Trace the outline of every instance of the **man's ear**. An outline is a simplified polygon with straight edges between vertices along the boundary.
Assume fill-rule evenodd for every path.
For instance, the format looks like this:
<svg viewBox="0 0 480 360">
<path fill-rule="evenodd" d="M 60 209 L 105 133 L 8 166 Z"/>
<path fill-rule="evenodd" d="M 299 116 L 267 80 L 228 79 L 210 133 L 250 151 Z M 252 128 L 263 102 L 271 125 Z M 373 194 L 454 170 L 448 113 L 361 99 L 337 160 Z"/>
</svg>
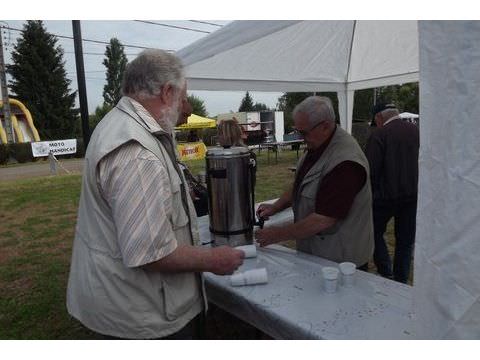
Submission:
<svg viewBox="0 0 480 360">
<path fill-rule="evenodd" d="M 162 87 L 160 94 L 160 97 L 163 104 L 165 104 L 169 106 L 171 106 L 173 102 L 175 93 L 175 88 L 169 82 Z"/>
</svg>

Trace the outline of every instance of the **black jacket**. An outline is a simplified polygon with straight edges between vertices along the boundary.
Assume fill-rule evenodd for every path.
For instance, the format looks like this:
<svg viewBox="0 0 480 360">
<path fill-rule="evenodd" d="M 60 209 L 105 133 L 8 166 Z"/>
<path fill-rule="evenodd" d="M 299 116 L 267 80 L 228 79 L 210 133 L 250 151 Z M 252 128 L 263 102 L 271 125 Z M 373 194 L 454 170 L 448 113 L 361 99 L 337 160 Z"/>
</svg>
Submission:
<svg viewBox="0 0 480 360">
<path fill-rule="evenodd" d="M 387 201 L 401 202 L 417 200 L 418 177 L 419 130 L 417 126 L 401 119 L 396 119 L 380 128 L 374 128 L 366 147 L 366 155 L 369 161 L 373 200 L 376 203 Z"/>
</svg>

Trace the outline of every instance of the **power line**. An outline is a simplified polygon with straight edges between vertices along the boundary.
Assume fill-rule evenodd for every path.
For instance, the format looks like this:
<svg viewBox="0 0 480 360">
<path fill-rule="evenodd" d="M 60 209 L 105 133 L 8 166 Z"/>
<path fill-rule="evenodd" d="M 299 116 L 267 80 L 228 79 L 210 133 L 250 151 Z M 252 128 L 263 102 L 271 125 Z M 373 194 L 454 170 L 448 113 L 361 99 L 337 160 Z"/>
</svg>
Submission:
<svg viewBox="0 0 480 360">
<path fill-rule="evenodd" d="M 204 24 L 216 26 L 221 27 L 224 25 L 222 25 L 208 22 L 196 20 L 187 20 L 191 22 Z"/>
<path fill-rule="evenodd" d="M 82 38 L 82 41 L 100 44 L 103 44 L 110 45 L 110 42 L 103 41 L 99 40 L 88 39 Z M 122 46 L 126 47 L 135 48 L 145 49 L 149 49 L 152 47 L 147 47 L 143 46 L 126 44 L 122 44 Z M 49 32 L 49 34 L 53 35 L 59 38 L 68 39 L 72 39 L 73 41 L 73 37 L 69 36 L 56 34 L 52 33 Z M 4 26 L 1 27 L 3 28 L 19 32 L 23 32 L 25 31 L 20 29 Z M 173 52 L 173 50 L 164 50 L 166 51 Z"/>
<path fill-rule="evenodd" d="M 132 21 L 139 22 L 154 25 L 167 27 L 191 31 L 204 33 L 208 34 L 212 32 L 209 31 L 206 31 L 202 30 L 189 28 L 166 24 L 154 22 L 152 21 L 138 20 L 134 20 Z"/>
<path fill-rule="evenodd" d="M 86 52 L 83 52 L 84 55 L 96 55 L 105 56 L 105 53 Z M 134 56 L 139 54 L 137 53 L 127 53 L 124 55 L 129 56 Z M 72 51 L 64 51 L 64 53 L 69 54 L 74 54 L 74 52 Z"/>
</svg>

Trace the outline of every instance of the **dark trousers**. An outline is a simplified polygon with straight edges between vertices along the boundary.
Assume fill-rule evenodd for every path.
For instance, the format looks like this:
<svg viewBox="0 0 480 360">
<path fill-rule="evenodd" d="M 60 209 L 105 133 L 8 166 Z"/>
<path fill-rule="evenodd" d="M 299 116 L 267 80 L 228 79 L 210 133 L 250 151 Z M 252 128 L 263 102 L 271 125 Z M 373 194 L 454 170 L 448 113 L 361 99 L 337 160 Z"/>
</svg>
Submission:
<svg viewBox="0 0 480 360">
<path fill-rule="evenodd" d="M 383 276 L 390 277 L 399 282 L 406 283 L 409 277 L 409 273 L 415 237 L 416 225 L 416 214 L 417 200 L 405 202 L 388 202 L 374 203 L 373 208 L 374 236 L 375 240 L 374 261 L 378 271 Z M 392 262 L 390 258 L 384 236 L 386 230 L 387 224 L 392 217 L 394 218 L 395 247 L 393 267 L 392 273 Z"/>
<path fill-rule="evenodd" d="M 175 333 L 162 338 L 144 339 L 147 340 L 201 340 L 204 338 L 205 318 L 203 312 L 193 319 L 184 327 Z M 115 337 L 107 335 L 102 334 L 98 334 L 98 339 L 101 340 L 130 340 L 128 339 Z"/>
</svg>

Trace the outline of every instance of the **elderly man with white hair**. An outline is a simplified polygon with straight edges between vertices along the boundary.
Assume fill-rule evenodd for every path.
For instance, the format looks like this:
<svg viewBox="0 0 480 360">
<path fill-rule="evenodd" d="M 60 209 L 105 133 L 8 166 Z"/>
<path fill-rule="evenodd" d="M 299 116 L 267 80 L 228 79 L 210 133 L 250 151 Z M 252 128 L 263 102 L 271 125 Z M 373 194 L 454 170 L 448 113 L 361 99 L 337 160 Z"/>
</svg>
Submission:
<svg viewBox="0 0 480 360">
<path fill-rule="evenodd" d="M 186 85 L 182 64 L 176 56 L 160 50 L 145 50 L 129 64 L 124 75 L 122 90 L 124 95 L 119 102 L 100 122 L 93 133 L 86 153 L 77 223 L 67 293 L 67 308 L 69 313 L 90 329 L 108 338 L 147 339 L 157 338 L 180 339 L 193 338 L 198 317 L 207 307 L 201 272 L 206 271 L 221 274 L 232 274 L 243 262 L 244 252 L 227 247 L 200 248 L 195 212 L 184 176 L 178 165 L 171 132 L 183 113 L 187 112 Z"/>
<path fill-rule="evenodd" d="M 258 216 L 266 218 L 288 207 L 293 207 L 294 223 L 284 226 L 272 226 L 256 231 L 256 238 L 262 247 L 284 240 L 296 240 L 298 250 L 325 258 L 337 262 L 353 262 L 361 269 L 366 270 L 373 251 L 373 232 L 371 202 L 371 194 L 368 162 L 359 145 L 352 136 L 336 125 L 334 111 L 330 99 L 326 97 L 310 96 L 295 107 L 293 114 L 295 128 L 304 139 L 308 150 L 299 160 L 293 185 L 274 204 L 261 204 L 257 212 Z"/>
</svg>

